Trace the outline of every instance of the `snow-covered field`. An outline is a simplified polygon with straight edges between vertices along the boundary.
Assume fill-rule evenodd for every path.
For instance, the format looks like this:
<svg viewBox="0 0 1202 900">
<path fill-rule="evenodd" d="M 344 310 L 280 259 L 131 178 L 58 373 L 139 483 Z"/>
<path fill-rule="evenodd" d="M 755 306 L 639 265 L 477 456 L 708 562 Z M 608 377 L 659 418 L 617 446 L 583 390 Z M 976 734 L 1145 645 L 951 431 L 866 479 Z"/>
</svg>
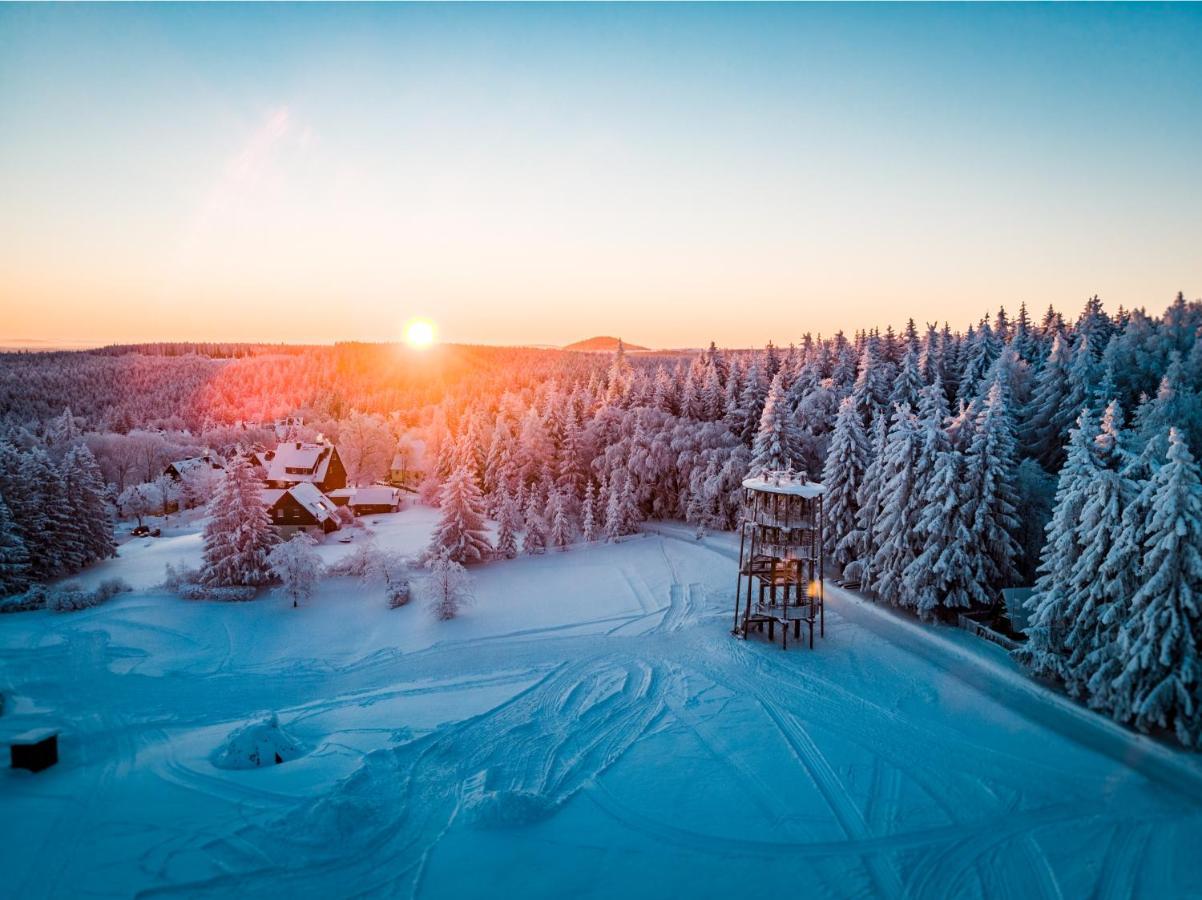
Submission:
<svg viewBox="0 0 1202 900">
<path fill-rule="evenodd" d="M 953 631 L 920 628 L 832 589 L 825 636 L 813 652 L 729 637 L 735 554 L 728 535 L 699 541 L 671 526 L 626 541 L 476 567 L 476 603 L 454 622 L 438 624 L 417 604 L 389 611 L 380 593 L 349 579 L 328 579 L 311 605 L 295 610 L 276 595 L 248 604 L 188 603 L 156 591 L 165 561 L 197 563 L 201 544 L 194 526 L 122 546 L 121 557 L 87 572 L 82 582 L 120 574 L 138 589 L 101 608 L 74 614 L 27 613 L 0 617 L 0 689 L 8 699 L 0 739 L 38 724 L 62 727 L 61 764 L 36 776 L 5 770 L 0 779 L 0 895 L 24 898 L 131 895 L 325 897 L 354 895 L 710 897 L 777 891 L 790 896 L 1170 897 L 1202 894 L 1202 773 L 1193 759 L 1125 733 L 1022 680 L 1000 651 Z M 246 769 L 214 765 L 231 733 L 272 713 L 301 755 L 283 765 Z M 377 542 L 414 551 L 424 543 L 434 516 L 417 509 L 376 519 Z M 330 541 L 320 549 L 328 562 L 354 547 Z"/>
</svg>

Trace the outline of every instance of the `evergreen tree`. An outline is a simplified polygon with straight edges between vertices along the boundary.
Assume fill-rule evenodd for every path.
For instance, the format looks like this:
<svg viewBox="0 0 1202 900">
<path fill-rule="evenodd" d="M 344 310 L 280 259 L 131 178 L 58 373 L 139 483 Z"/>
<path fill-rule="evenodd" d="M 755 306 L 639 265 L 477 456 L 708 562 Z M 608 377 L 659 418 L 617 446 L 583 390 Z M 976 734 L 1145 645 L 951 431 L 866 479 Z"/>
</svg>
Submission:
<svg viewBox="0 0 1202 900">
<path fill-rule="evenodd" d="M 1017 498 L 1014 489 L 1015 457 L 1014 429 L 1004 382 L 999 378 L 991 385 L 975 424 L 975 431 L 967 455 L 965 497 L 972 503 L 970 533 L 974 548 L 974 572 L 981 590 L 992 598 L 998 589 L 1014 584 L 1017 577 L 1015 561 L 1019 551 L 1014 536 L 1018 529 Z"/>
<path fill-rule="evenodd" d="M 1062 427 L 1062 402 L 1068 393 L 1068 378 L 1069 352 L 1068 345 L 1060 335 L 1056 333 L 1047 357 L 1039 373 L 1028 410 L 1024 436 L 1026 446 L 1031 455 L 1051 470 L 1055 471 L 1061 449 Z M 1081 410 L 1079 405 L 1071 414 L 1075 416 Z"/>
<path fill-rule="evenodd" d="M 606 532 L 607 540 L 614 541 L 619 537 L 637 531 L 638 511 L 634 501 L 632 479 L 628 471 L 622 479 L 616 477 L 610 478 L 606 515 Z"/>
<path fill-rule="evenodd" d="M 921 507 L 921 493 L 915 487 L 916 464 L 920 441 L 919 429 L 909 406 L 904 404 L 895 408 L 886 444 L 885 457 L 879 476 L 882 480 L 879 502 L 880 511 L 873 525 L 873 543 L 876 548 L 871 569 L 871 579 L 865 586 L 878 592 L 881 597 L 894 605 L 902 605 L 906 600 L 902 585 L 904 572 L 918 552 L 914 527 Z"/>
<path fill-rule="evenodd" d="M 1170 429 L 1168 461 L 1155 475 L 1151 517 L 1145 542 L 1147 576 L 1131 601 L 1131 610 L 1120 632 L 1119 651 L 1127 663 L 1115 686 L 1120 703 L 1116 714 L 1145 732 L 1154 727 L 1172 727 L 1181 743 L 1195 747 L 1202 739 L 1202 660 L 1198 659 L 1202 635 L 1202 487 L 1197 466 L 1179 430 Z"/>
<path fill-rule="evenodd" d="M 261 498 L 261 486 L 244 457 L 235 457 L 227 467 L 225 475 L 208 507 L 209 518 L 204 527 L 204 553 L 201 580 L 206 585 L 218 587 L 263 585 L 269 582 L 272 576 L 267 560 L 268 554 L 278 539 Z"/>
<path fill-rule="evenodd" d="M 595 494 L 592 480 L 587 483 L 581 509 L 581 517 L 582 539 L 586 542 L 594 541 L 596 536 L 595 503 Z"/>
<path fill-rule="evenodd" d="M 854 553 L 853 565 L 855 573 L 852 577 L 858 578 L 866 588 L 872 583 L 872 561 L 876 551 L 874 540 L 875 523 L 880 510 L 879 500 L 884 482 L 883 472 L 888 434 L 888 420 L 882 413 L 873 421 L 873 435 L 871 455 L 857 494 L 856 529 L 848 534 L 846 548 L 849 553 Z"/>
<path fill-rule="evenodd" d="M 845 397 L 840 404 L 822 478 L 826 489 L 823 506 L 826 517 L 824 533 L 825 550 L 841 569 L 857 556 L 853 536 L 856 530 L 857 495 L 863 480 L 869 451 L 861 420 L 852 397 Z"/>
<path fill-rule="evenodd" d="M 558 492 L 554 492 L 549 503 L 550 528 L 549 539 L 551 545 L 561 550 L 566 550 L 571 538 L 571 531 L 562 495 Z"/>
<path fill-rule="evenodd" d="M 4 497 L 0 494 L 0 598 L 22 592 L 30 586 L 30 561 L 24 540 L 18 530 L 14 519 Z"/>
<path fill-rule="evenodd" d="M 484 503 L 468 465 L 461 465 L 451 473 L 440 494 L 440 519 L 433 535 L 428 553 L 433 558 L 445 552 L 449 559 L 458 563 L 469 563 L 488 558 L 492 549 L 487 538 L 484 520 Z"/>
<path fill-rule="evenodd" d="M 1151 517 L 1156 487 L 1154 477 L 1167 451 L 1167 434 L 1149 442 L 1137 457 L 1129 458 L 1121 474 L 1131 493 L 1131 498 L 1122 513 L 1121 526 L 1097 574 L 1098 583 L 1105 586 L 1106 594 L 1099 603 L 1099 631 L 1106 633 L 1085 659 L 1085 668 L 1074 676 L 1079 680 L 1085 680 L 1090 704 L 1096 708 L 1112 711 L 1121 703 L 1114 686 L 1125 665 L 1119 645 L 1120 632 L 1130 613 L 1131 601 L 1144 579 L 1144 546 Z"/>
<path fill-rule="evenodd" d="M 106 499 L 104 482 L 98 464 L 86 444 L 78 443 L 67 451 L 62 464 L 62 469 L 67 499 L 70 507 L 71 538 L 77 545 L 84 566 L 116 555 L 116 546 L 113 536 L 113 523 L 109 504 Z"/>
<path fill-rule="evenodd" d="M 540 505 L 536 494 L 532 493 L 528 501 L 525 514 L 525 523 L 526 529 L 523 537 L 522 548 L 523 552 L 530 555 L 542 554 L 546 548 L 547 539 L 546 524 L 540 511 Z"/>
<path fill-rule="evenodd" d="M 517 533 L 521 528 L 520 516 L 516 505 L 507 492 L 503 490 L 498 501 L 498 533 L 495 551 L 498 558 L 513 559 L 518 553 Z"/>
<path fill-rule="evenodd" d="M 925 491 L 916 529 L 921 551 L 903 573 L 903 587 L 916 611 L 925 618 L 941 607 L 953 609 L 964 608 L 987 601 L 973 575 L 970 504 L 966 502 L 964 482 L 967 465 L 965 454 L 949 446 L 937 454 L 933 470 Z"/>
<path fill-rule="evenodd" d="M 1035 589 L 1025 605 L 1031 612 L 1027 644 L 1017 655 L 1039 675 L 1065 678 L 1066 638 L 1071 624 L 1067 613 L 1073 606 L 1069 579 L 1081 552 L 1077 527 L 1085 501 L 1088 487 L 1092 482 L 1098 466 L 1094 448 L 1098 425 L 1088 410 L 1083 410 L 1071 432 L 1066 462 L 1059 475 L 1054 510 L 1046 529 L 1047 539 L 1042 552 Z"/>
<path fill-rule="evenodd" d="M 787 403 L 782 374 L 778 372 L 772 381 L 765 404 L 753 445 L 751 472 L 756 473 L 793 468 L 798 462 L 800 446 L 800 436 L 797 425 Z"/>
<path fill-rule="evenodd" d="M 925 385 L 920 370 L 916 348 L 908 346 L 904 354 L 891 394 L 891 403 L 895 406 L 903 404 L 909 405 L 912 409 L 917 407 L 919 400 L 919 393 Z"/>
<path fill-rule="evenodd" d="M 871 422 L 879 415 L 884 415 L 888 420 L 887 401 L 890 393 L 887 366 L 881 362 L 877 354 L 874 342 L 866 342 L 860 357 L 858 373 L 851 394 L 865 423 Z"/>
<path fill-rule="evenodd" d="M 1068 655 L 1064 665 L 1066 688 L 1075 696 L 1084 696 L 1099 665 L 1113 652 L 1117 634 L 1117 624 L 1105 615 L 1111 603 L 1126 602 L 1130 595 L 1120 595 L 1116 591 L 1125 589 L 1125 579 L 1108 567 L 1117 559 L 1112 555 L 1124 528 L 1123 513 L 1132 493 L 1132 486 L 1123 472 L 1122 415 L 1117 402 L 1111 402 L 1103 416 L 1100 432 L 1094 442 L 1097 467 L 1084 490 L 1076 537 L 1079 553 L 1069 574 L 1066 590 L 1069 601 L 1065 617 L 1070 626 L 1064 641 Z"/>
</svg>

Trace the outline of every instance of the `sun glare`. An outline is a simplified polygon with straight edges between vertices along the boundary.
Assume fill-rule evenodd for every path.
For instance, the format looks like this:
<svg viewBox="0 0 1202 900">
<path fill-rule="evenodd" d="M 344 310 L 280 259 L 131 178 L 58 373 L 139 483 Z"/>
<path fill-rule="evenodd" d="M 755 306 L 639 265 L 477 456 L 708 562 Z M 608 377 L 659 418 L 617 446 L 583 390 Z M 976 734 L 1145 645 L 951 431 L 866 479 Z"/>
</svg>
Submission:
<svg viewBox="0 0 1202 900">
<path fill-rule="evenodd" d="M 417 319 L 412 321 L 406 326 L 405 337 L 407 343 L 414 348 L 423 349 L 431 345 L 435 339 L 435 327 L 431 321 L 423 319 Z"/>
</svg>

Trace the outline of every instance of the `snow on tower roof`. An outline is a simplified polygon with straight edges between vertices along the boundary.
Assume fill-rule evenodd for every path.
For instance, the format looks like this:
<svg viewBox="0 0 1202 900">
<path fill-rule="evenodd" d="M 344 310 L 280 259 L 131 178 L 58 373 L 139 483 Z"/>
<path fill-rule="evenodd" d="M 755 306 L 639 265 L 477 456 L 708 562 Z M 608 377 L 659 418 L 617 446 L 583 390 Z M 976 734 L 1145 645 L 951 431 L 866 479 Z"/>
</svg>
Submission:
<svg viewBox="0 0 1202 900">
<path fill-rule="evenodd" d="M 795 473 L 788 471 L 769 471 L 758 477 L 747 478 L 741 483 L 744 488 L 771 493 L 792 495 L 810 499 L 820 496 L 826 491 L 822 484 L 808 481 L 803 473 Z"/>
</svg>

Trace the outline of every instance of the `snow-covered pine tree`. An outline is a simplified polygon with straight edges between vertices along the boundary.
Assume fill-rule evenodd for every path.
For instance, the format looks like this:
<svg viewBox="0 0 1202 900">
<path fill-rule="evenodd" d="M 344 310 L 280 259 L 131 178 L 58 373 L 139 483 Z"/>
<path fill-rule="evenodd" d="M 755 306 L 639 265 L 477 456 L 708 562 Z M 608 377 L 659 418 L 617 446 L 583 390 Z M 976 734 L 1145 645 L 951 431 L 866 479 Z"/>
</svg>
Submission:
<svg viewBox="0 0 1202 900">
<path fill-rule="evenodd" d="M 463 566 L 444 553 L 434 557 L 428 564 L 430 572 L 426 584 L 429 606 L 432 615 L 439 621 L 448 621 L 457 617 L 463 606 L 472 600 L 471 579 Z"/>
<path fill-rule="evenodd" d="M 1120 703 L 1115 711 L 1118 718 L 1132 721 L 1142 732 L 1157 727 L 1172 728 L 1182 744 L 1193 747 L 1202 742 L 1202 573 L 1202 487 L 1198 467 L 1180 432 L 1174 428 L 1169 433 L 1168 461 L 1153 477 L 1152 515 L 1147 528 L 1145 570 L 1147 576 L 1131 601 L 1131 610 L 1120 632 L 1119 649 L 1126 664 L 1114 687 Z"/>
<path fill-rule="evenodd" d="M 768 393 L 768 386 L 757 356 L 752 356 L 746 371 L 738 406 L 738 410 L 741 418 L 737 423 L 737 432 L 746 446 L 752 445 L 759 428 Z"/>
<path fill-rule="evenodd" d="M 1106 586 L 1108 592 L 1099 615 L 1101 626 L 1112 634 L 1114 640 L 1095 649 L 1085 663 L 1088 674 L 1087 688 L 1090 705 L 1098 709 L 1113 711 L 1120 703 L 1114 686 L 1126 663 L 1118 644 L 1118 635 L 1130 612 L 1132 598 L 1144 580 L 1144 544 L 1151 517 L 1156 487 L 1154 476 L 1159 469 L 1167 452 L 1167 432 L 1147 443 L 1138 456 L 1130 457 L 1121 473 L 1131 492 L 1131 498 L 1124 509 L 1118 535 L 1097 574 L 1098 580 Z"/>
<path fill-rule="evenodd" d="M 1038 372 L 1032 397 L 1028 406 L 1023 434 L 1025 447 L 1032 456 L 1053 471 L 1061 450 L 1061 404 L 1068 391 L 1068 372 L 1070 353 L 1068 344 L 1061 335 L 1056 333 L 1047 356 Z M 1079 413 L 1080 407 L 1073 414 Z"/>
<path fill-rule="evenodd" d="M 565 501 L 559 491 L 554 491 L 548 505 L 550 521 L 549 539 L 550 545 L 562 551 L 567 550 L 571 537 L 571 529 L 567 514 Z"/>
<path fill-rule="evenodd" d="M 1018 576 L 1015 564 L 1019 549 L 1014 536 L 1020 524 L 1017 515 L 1017 499 L 1014 488 L 1015 452 L 1014 426 L 1009 406 L 1009 396 L 1003 380 L 998 376 L 989 389 L 975 424 L 975 431 L 967 455 L 965 498 L 972 504 L 970 534 L 973 540 L 975 564 L 974 569 L 981 590 L 993 598 L 1001 588 L 1013 585 Z"/>
<path fill-rule="evenodd" d="M 893 605 L 905 605 L 906 598 L 902 584 L 904 572 L 918 552 L 915 528 L 921 505 L 921 493 L 915 485 L 916 465 L 920 443 L 920 430 L 908 403 L 895 408 L 887 439 L 884 462 L 880 470 L 881 486 L 879 497 L 880 511 L 874 522 L 872 537 L 876 550 L 870 570 L 871 578 L 865 585 Z"/>
<path fill-rule="evenodd" d="M 857 497 L 868 461 L 869 450 L 861 419 L 852 397 L 845 397 L 840 404 L 822 477 L 826 490 L 823 506 L 826 517 L 824 532 L 825 550 L 840 568 L 847 565 L 856 555 L 853 535 L 856 529 Z"/>
<path fill-rule="evenodd" d="M 56 466 L 42 447 L 36 445 L 23 455 L 20 467 L 21 490 L 9 502 L 22 531 L 30 557 L 33 581 L 44 581 L 56 575 L 77 572 L 87 561 L 71 517 L 70 501 L 60 467 Z"/>
<path fill-rule="evenodd" d="M 499 558 L 512 559 L 517 555 L 518 549 L 517 533 L 522 527 L 518 510 L 516 505 L 506 490 L 502 489 L 497 503 L 498 513 L 498 531 L 495 552 Z"/>
<path fill-rule="evenodd" d="M 772 381 L 763 409 L 758 430 L 753 441 L 751 472 L 756 474 L 772 470 L 791 469 L 798 463 L 800 444 L 800 436 L 796 422 L 787 402 L 782 373 L 778 372 Z"/>
<path fill-rule="evenodd" d="M 430 557 L 436 557 L 445 551 L 450 559 L 458 563 L 471 563 L 488 558 L 491 551 L 485 528 L 483 499 L 468 466 L 460 465 L 451 474 L 444 485 L 440 497 L 440 520 L 432 536 L 428 553 Z"/>
<path fill-rule="evenodd" d="M 888 366 L 880 360 L 877 351 L 877 344 L 873 341 L 866 341 L 860 357 L 858 371 L 851 394 L 865 424 L 871 423 L 878 415 L 883 415 L 888 422 L 887 399 L 890 395 Z"/>
<path fill-rule="evenodd" d="M 321 571 L 321 560 L 316 551 L 316 541 L 307 534 L 298 531 L 289 541 L 277 543 L 267 554 L 267 566 L 274 576 L 280 580 L 285 596 L 292 600 L 292 607 L 298 607 L 301 600 L 309 601 L 315 592 Z"/>
<path fill-rule="evenodd" d="M 260 484 L 244 457 L 235 457 L 226 468 L 226 473 L 208 507 L 208 519 L 204 528 L 204 551 L 201 582 L 214 587 L 256 586 L 268 583 L 272 576 L 267 560 L 268 552 L 279 541 L 262 501 Z"/>
<path fill-rule="evenodd" d="M 71 514 L 72 538 L 78 546 L 84 566 L 116 555 L 116 546 L 113 536 L 113 523 L 109 504 L 105 495 L 105 486 L 97 461 L 85 443 L 79 442 L 66 451 L 61 467 Z"/>
<path fill-rule="evenodd" d="M 1065 614 L 1069 629 L 1066 635 L 1065 684 L 1071 695 L 1083 697 L 1099 667 L 1114 652 L 1117 639 L 1117 622 L 1105 615 L 1112 603 L 1128 604 L 1130 595 L 1119 595 L 1116 591 L 1124 589 L 1123 573 L 1111 571 L 1108 566 L 1118 560 L 1111 554 L 1122 536 L 1124 511 L 1133 494 L 1133 487 L 1125 475 L 1121 407 L 1112 400 L 1103 416 L 1100 431 L 1094 442 L 1097 468 L 1084 488 L 1084 497 L 1076 530 L 1079 553 L 1068 576 L 1067 593 L 1069 604 Z"/>
<path fill-rule="evenodd" d="M 907 348 L 904 353 L 890 396 L 891 403 L 895 406 L 905 403 L 913 409 L 917 408 L 919 401 L 919 393 L 924 386 L 924 382 L 919 367 L 917 350 L 907 342 Z"/>
<path fill-rule="evenodd" d="M 609 483 L 609 495 L 607 499 L 606 518 L 606 538 L 611 542 L 624 535 L 630 534 L 637 530 L 638 512 L 634 501 L 632 480 L 629 471 L 620 480 L 615 472 Z"/>
<path fill-rule="evenodd" d="M 525 512 L 525 530 L 522 543 L 522 552 L 531 555 L 541 554 L 545 552 L 547 541 L 547 525 L 542 515 L 538 497 L 536 492 L 532 492 L 528 500 Z"/>
<path fill-rule="evenodd" d="M 883 472 L 888 435 L 888 420 L 884 414 L 879 414 L 872 424 L 871 452 L 857 495 L 856 528 L 846 536 L 846 551 L 853 555 L 848 574 L 867 587 L 872 581 L 872 562 L 877 549 L 874 540 L 875 523 L 880 510 L 879 500 L 884 482 Z"/>
<path fill-rule="evenodd" d="M 1025 605 L 1031 612 L 1027 644 L 1015 655 L 1037 674 L 1065 679 L 1066 639 L 1070 624 L 1066 613 L 1074 605 L 1070 589 L 1071 574 L 1080 555 L 1077 527 L 1089 484 L 1093 481 L 1098 466 L 1095 441 L 1098 431 L 1096 419 L 1087 409 L 1082 411 L 1070 436 L 1067 459 L 1059 474 L 1053 515 L 1046 528 L 1047 539 L 1042 552 L 1035 589 Z"/>
<path fill-rule="evenodd" d="M 30 586 L 30 561 L 23 537 L 18 530 L 14 519 L 4 497 L 0 494 L 0 598 L 25 591 Z"/>
<path fill-rule="evenodd" d="M 596 533 L 595 493 L 593 483 L 590 479 L 586 486 L 581 509 L 581 520 L 582 540 L 588 543 L 596 539 Z"/>
</svg>

